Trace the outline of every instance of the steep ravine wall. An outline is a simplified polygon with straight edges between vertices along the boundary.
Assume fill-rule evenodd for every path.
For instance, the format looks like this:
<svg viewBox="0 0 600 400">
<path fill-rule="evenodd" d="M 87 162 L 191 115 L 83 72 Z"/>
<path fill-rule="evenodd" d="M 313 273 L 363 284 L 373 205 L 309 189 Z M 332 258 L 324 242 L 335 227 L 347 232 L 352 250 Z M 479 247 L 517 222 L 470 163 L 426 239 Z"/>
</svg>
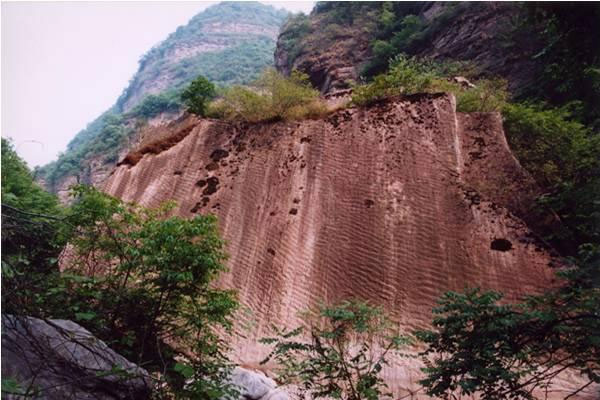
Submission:
<svg viewBox="0 0 600 400">
<path fill-rule="evenodd" d="M 517 210 L 536 190 L 533 182 L 509 151 L 498 114 L 456 114 L 452 95 L 420 95 L 377 104 L 367 109 L 343 109 L 321 120 L 241 126 L 213 120 L 182 119 L 170 125 L 174 135 L 184 138 L 154 154 L 149 153 L 121 164 L 106 182 L 103 190 L 122 199 L 153 207 L 170 198 L 178 202 L 177 214 L 212 213 L 218 216 L 220 229 L 227 242 L 229 272 L 221 277 L 221 286 L 238 289 L 241 302 L 251 310 L 252 330 L 235 344 L 237 358 L 247 365 L 255 365 L 266 353 L 255 341 L 266 334 L 271 323 L 292 326 L 298 323 L 297 313 L 321 300 L 329 302 L 356 296 L 383 305 L 405 329 L 428 326 L 435 301 L 444 291 L 474 286 L 504 291 L 510 300 L 553 284 L 552 257 L 535 241 L 524 223 L 507 210 Z M 412 361 L 386 371 L 387 377 L 398 394 L 407 394 L 419 377 L 418 362 Z"/>
</svg>

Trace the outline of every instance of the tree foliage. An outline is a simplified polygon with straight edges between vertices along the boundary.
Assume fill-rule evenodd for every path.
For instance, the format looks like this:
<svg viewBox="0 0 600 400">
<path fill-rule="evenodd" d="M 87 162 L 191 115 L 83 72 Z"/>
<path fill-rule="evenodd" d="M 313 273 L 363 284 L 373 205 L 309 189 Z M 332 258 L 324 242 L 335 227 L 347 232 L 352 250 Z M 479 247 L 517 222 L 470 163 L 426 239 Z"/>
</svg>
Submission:
<svg viewBox="0 0 600 400">
<path fill-rule="evenodd" d="M 191 82 L 189 86 L 182 92 L 181 97 L 182 100 L 190 112 L 200 116 L 205 116 L 208 102 L 216 95 L 216 90 L 214 85 L 203 76 L 198 76 L 195 80 Z"/>
<path fill-rule="evenodd" d="M 597 200 L 600 196 L 600 136 L 573 118 L 572 113 L 567 107 L 551 108 L 533 103 L 516 103 L 505 105 L 503 109 L 504 127 L 511 147 L 522 164 L 543 188 L 545 192 L 538 200 L 539 207 L 534 212 L 542 218 L 549 213 L 559 219 L 560 225 L 547 227 L 543 226 L 538 227 L 552 244 L 565 255 L 574 255 L 581 244 L 588 243 L 600 243 L 600 204 Z"/>
<path fill-rule="evenodd" d="M 401 347 L 408 343 L 408 339 L 394 331 L 389 320 L 381 309 L 354 299 L 331 306 L 322 306 L 305 314 L 305 326 L 289 331 L 274 328 L 277 336 L 273 338 L 265 338 L 260 341 L 273 346 L 273 350 L 262 363 L 268 362 L 272 359 L 276 361 L 279 367 L 279 379 L 284 383 L 298 385 L 303 392 L 313 398 L 334 398 L 348 400 L 376 400 L 388 395 L 385 391 L 388 387 L 380 376 L 382 369 L 393 355 L 397 355 Z M 309 340 L 303 340 L 307 335 Z"/>
<path fill-rule="evenodd" d="M 551 290 L 544 294 L 527 297 L 522 303 L 512 305 L 501 302 L 502 294 L 495 292 L 468 291 L 463 294 L 451 292 L 445 294 L 434 311 L 433 330 L 420 331 L 417 335 L 428 347 L 422 354 L 427 366 L 424 370 L 426 378 L 420 382 L 425 386 L 429 395 L 449 398 L 453 392 L 468 395 L 479 394 L 484 399 L 536 399 L 535 389 L 543 391 L 553 383 L 558 375 L 566 370 L 576 370 L 587 380 L 569 395 L 574 395 L 594 383 L 600 383 L 600 253 L 588 245 L 582 251 L 580 264 L 560 274 L 567 284 L 556 290 Z"/>
<path fill-rule="evenodd" d="M 17 155 L 12 144 L 9 140 L 2 138 L 1 179 L 2 215 L 2 268 L 3 276 L 13 276 L 18 279 L 17 272 L 29 269 L 40 272 L 57 269 L 56 262 L 63 243 L 57 240 L 56 231 L 50 222 L 60 219 L 63 211 L 56 197 L 46 192 L 38 185 L 34 181 L 31 173 L 25 162 Z M 5 312 L 11 312 L 4 307 Z"/>
<path fill-rule="evenodd" d="M 56 199 L 35 185 L 25 165 L 3 139 L 2 178 L 2 198 L 13 205 L 3 204 L 2 245 L 2 311 L 19 316 L 69 319 L 79 323 L 127 358 L 150 371 L 157 382 L 156 388 L 166 397 L 215 399 L 234 394 L 234 389 L 225 381 L 231 365 L 226 354 L 228 347 L 223 339 L 232 326 L 231 318 L 238 305 L 234 292 L 213 288 L 211 283 L 224 268 L 223 243 L 219 237 L 214 216 L 197 216 L 191 220 L 170 216 L 171 206 L 167 204 L 157 209 L 147 209 L 131 204 L 127 204 L 91 188 L 80 186 L 74 189 L 75 203 L 67 209 L 58 208 Z"/>
<path fill-rule="evenodd" d="M 2 162 L 1 177 L 1 188 L 2 204 L 20 208 L 29 212 L 50 213 L 57 213 L 59 208 L 57 199 L 42 189 L 39 185 L 34 182 L 32 174 L 25 162 L 18 156 L 10 139 L 1 138 L 1 158 Z"/>
<path fill-rule="evenodd" d="M 182 105 L 178 91 L 169 91 L 161 93 L 149 95 L 129 113 L 136 117 L 145 119 L 154 117 L 164 112 L 175 112 L 179 110 Z"/>
<path fill-rule="evenodd" d="M 575 8 L 565 3 L 539 2 L 535 4 L 523 6 L 527 13 L 526 26 L 529 31 L 530 38 L 537 38 L 542 45 L 538 52 L 533 56 L 538 66 L 537 78 L 533 86 L 521 96 L 527 98 L 543 99 L 555 107 L 562 107 L 574 103 L 579 105 L 574 117 L 597 133 L 600 132 L 600 64 L 600 50 L 594 38 L 600 36 L 600 5 L 596 3 Z"/>
</svg>

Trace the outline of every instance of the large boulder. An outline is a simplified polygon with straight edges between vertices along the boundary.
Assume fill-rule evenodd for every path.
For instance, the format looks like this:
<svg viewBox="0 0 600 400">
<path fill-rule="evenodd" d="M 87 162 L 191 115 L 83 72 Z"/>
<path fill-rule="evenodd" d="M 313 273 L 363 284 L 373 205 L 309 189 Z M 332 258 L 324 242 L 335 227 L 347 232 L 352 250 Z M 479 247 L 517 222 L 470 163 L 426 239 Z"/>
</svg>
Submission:
<svg viewBox="0 0 600 400">
<path fill-rule="evenodd" d="M 66 320 L 45 320 L 29 317 L 18 317 L 11 315 L 2 315 L 2 375 L 3 383 L 14 382 L 18 383 L 18 391 L 27 395 L 7 395 L 8 399 L 145 399 L 149 398 L 151 389 L 150 378 L 147 372 L 111 349 L 102 341 L 96 338 L 88 331 L 76 323 Z M 5 398 L 5 387 L 3 387 L 3 398 Z"/>
<path fill-rule="evenodd" d="M 239 388 L 240 395 L 240 399 L 259 400 L 288 400 L 289 396 L 284 391 L 277 389 L 276 384 L 273 380 L 265 375 L 261 372 L 248 370 L 237 366 L 232 372 L 231 377 L 231 382 Z"/>
</svg>

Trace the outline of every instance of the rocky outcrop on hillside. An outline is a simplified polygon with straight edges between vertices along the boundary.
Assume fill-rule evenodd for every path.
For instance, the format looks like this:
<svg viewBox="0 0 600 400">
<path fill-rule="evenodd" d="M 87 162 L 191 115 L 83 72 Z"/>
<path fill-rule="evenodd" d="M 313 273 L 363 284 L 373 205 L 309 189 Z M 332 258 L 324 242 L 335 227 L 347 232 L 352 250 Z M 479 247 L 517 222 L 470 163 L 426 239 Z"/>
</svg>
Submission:
<svg viewBox="0 0 600 400">
<path fill-rule="evenodd" d="M 421 57 L 428 57 L 438 60 L 457 60 L 470 62 L 487 75 L 505 77 L 508 81 L 509 87 L 513 93 L 523 92 L 533 83 L 537 69 L 533 55 L 541 49 L 541 43 L 537 42 L 535 37 L 520 38 L 517 33 L 518 25 L 524 23 L 524 18 L 527 11 L 522 7 L 508 3 L 488 2 L 490 3 L 466 3 L 454 8 L 449 4 L 435 3 L 424 11 L 422 17 L 431 25 L 442 19 L 447 20 L 448 24 L 440 28 L 432 35 L 431 40 L 418 48 L 415 54 Z"/>
<path fill-rule="evenodd" d="M 373 38 L 372 33 L 376 28 L 376 21 L 379 8 L 366 5 L 358 11 L 350 11 L 356 18 L 351 22 L 338 22 L 328 13 L 312 12 L 309 17 L 299 15 L 287 21 L 282 27 L 275 52 L 275 67 L 281 72 L 287 75 L 295 68 L 308 74 L 313 85 L 320 89 L 322 93 L 329 93 L 339 89 L 347 88 L 354 82 L 358 82 L 360 71 L 370 56 L 370 43 Z"/>
<path fill-rule="evenodd" d="M 525 91 L 534 80 L 537 70 L 533 55 L 540 50 L 540 44 L 530 35 L 524 40 L 518 36 L 520 24 L 524 23 L 526 9 L 513 3 L 477 2 L 449 3 L 439 2 L 407 2 L 406 7 L 418 15 L 424 26 L 419 35 L 423 38 L 407 52 L 413 55 L 441 60 L 469 61 L 484 74 L 501 76 L 509 80 L 509 88 L 514 92 Z M 282 28 L 275 53 L 276 67 L 281 71 L 287 73 L 293 69 L 304 71 L 311 77 L 311 82 L 325 93 L 345 87 L 360 77 L 364 67 L 372 57 L 373 44 L 381 27 L 381 2 L 371 6 L 366 4 L 361 8 L 348 3 L 338 3 L 323 11 L 316 9 L 302 22 L 304 29 L 299 29 L 299 20 L 288 21 Z M 353 18 L 342 18 L 350 14 Z"/>
<path fill-rule="evenodd" d="M 151 383 L 148 373 L 115 352 L 85 329 L 72 321 L 62 320 L 45 320 L 29 317 L 20 317 L 4 314 L 2 318 L 2 372 L 3 386 L 2 399 L 42 399 L 73 400 L 92 399 L 101 400 L 146 399 L 150 397 Z M 11 395 L 4 383 L 13 380 L 19 385 L 14 391 L 23 395 Z"/>
<path fill-rule="evenodd" d="M 212 120 L 199 120 L 192 116 L 170 124 L 171 137 L 132 152 L 106 181 L 105 192 L 150 207 L 173 198 L 178 204 L 177 213 L 186 217 L 208 212 L 218 216 L 221 232 L 227 244 L 229 272 L 220 278 L 220 286 L 238 289 L 240 301 L 252 311 L 243 323 L 252 323 L 253 330 L 235 344 L 237 359 L 247 365 L 256 365 L 266 353 L 256 340 L 268 334 L 271 323 L 292 327 L 299 323 L 297 313 L 321 301 L 332 302 L 355 296 L 384 306 L 404 330 L 428 325 L 436 299 L 445 291 L 474 286 L 503 291 L 510 301 L 554 284 L 553 258 L 516 215 L 536 195 L 536 185 L 511 154 L 504 137 L 499 113 L 460 114 L 455 111 L 455 99 L 450 95 L 419 95 L 382 102 L 371 107 L 340 110 L 321 120 L 240 125 Z M 396 394 L 406 395 L 416 387 L 420 374 L 418 361 L 404 360 L 384 373 Z"/>
</svg>

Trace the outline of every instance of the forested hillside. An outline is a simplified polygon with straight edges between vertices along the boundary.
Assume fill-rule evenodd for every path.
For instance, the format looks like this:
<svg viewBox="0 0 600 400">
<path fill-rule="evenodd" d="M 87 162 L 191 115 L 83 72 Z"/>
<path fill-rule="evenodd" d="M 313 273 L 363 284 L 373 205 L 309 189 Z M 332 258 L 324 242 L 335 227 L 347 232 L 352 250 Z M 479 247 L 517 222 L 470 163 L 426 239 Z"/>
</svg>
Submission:
<svg viewBox="0 0 600 400">
<path fill-rule="evenodd" d="M 126 151 L 137 139 L 134 134 L 146 121 L 163 113 L 177 114 L 181 108 L 180 92 L 189 82 L 199 75 L 203 75 L 219 86 L 247 83 L 256 79 L 263 69 L 272 65 L 276 38 L 280 27 L 287 15 L 285 11 L 253 2 L 241 3 L 230 2 L 212 6 L 192 18 L 188 24 L 180 27 L 166 39 L 151 49 L 140 59 L 138 70 L 113 106 L 77 134 L 57 160 L 37 170 L 37 179 L 45 183 L 48 190 L 59 191 L 64 181 L 94 184 L 103 179 L 117 162 L 120 152 Z"/>
</svg>

